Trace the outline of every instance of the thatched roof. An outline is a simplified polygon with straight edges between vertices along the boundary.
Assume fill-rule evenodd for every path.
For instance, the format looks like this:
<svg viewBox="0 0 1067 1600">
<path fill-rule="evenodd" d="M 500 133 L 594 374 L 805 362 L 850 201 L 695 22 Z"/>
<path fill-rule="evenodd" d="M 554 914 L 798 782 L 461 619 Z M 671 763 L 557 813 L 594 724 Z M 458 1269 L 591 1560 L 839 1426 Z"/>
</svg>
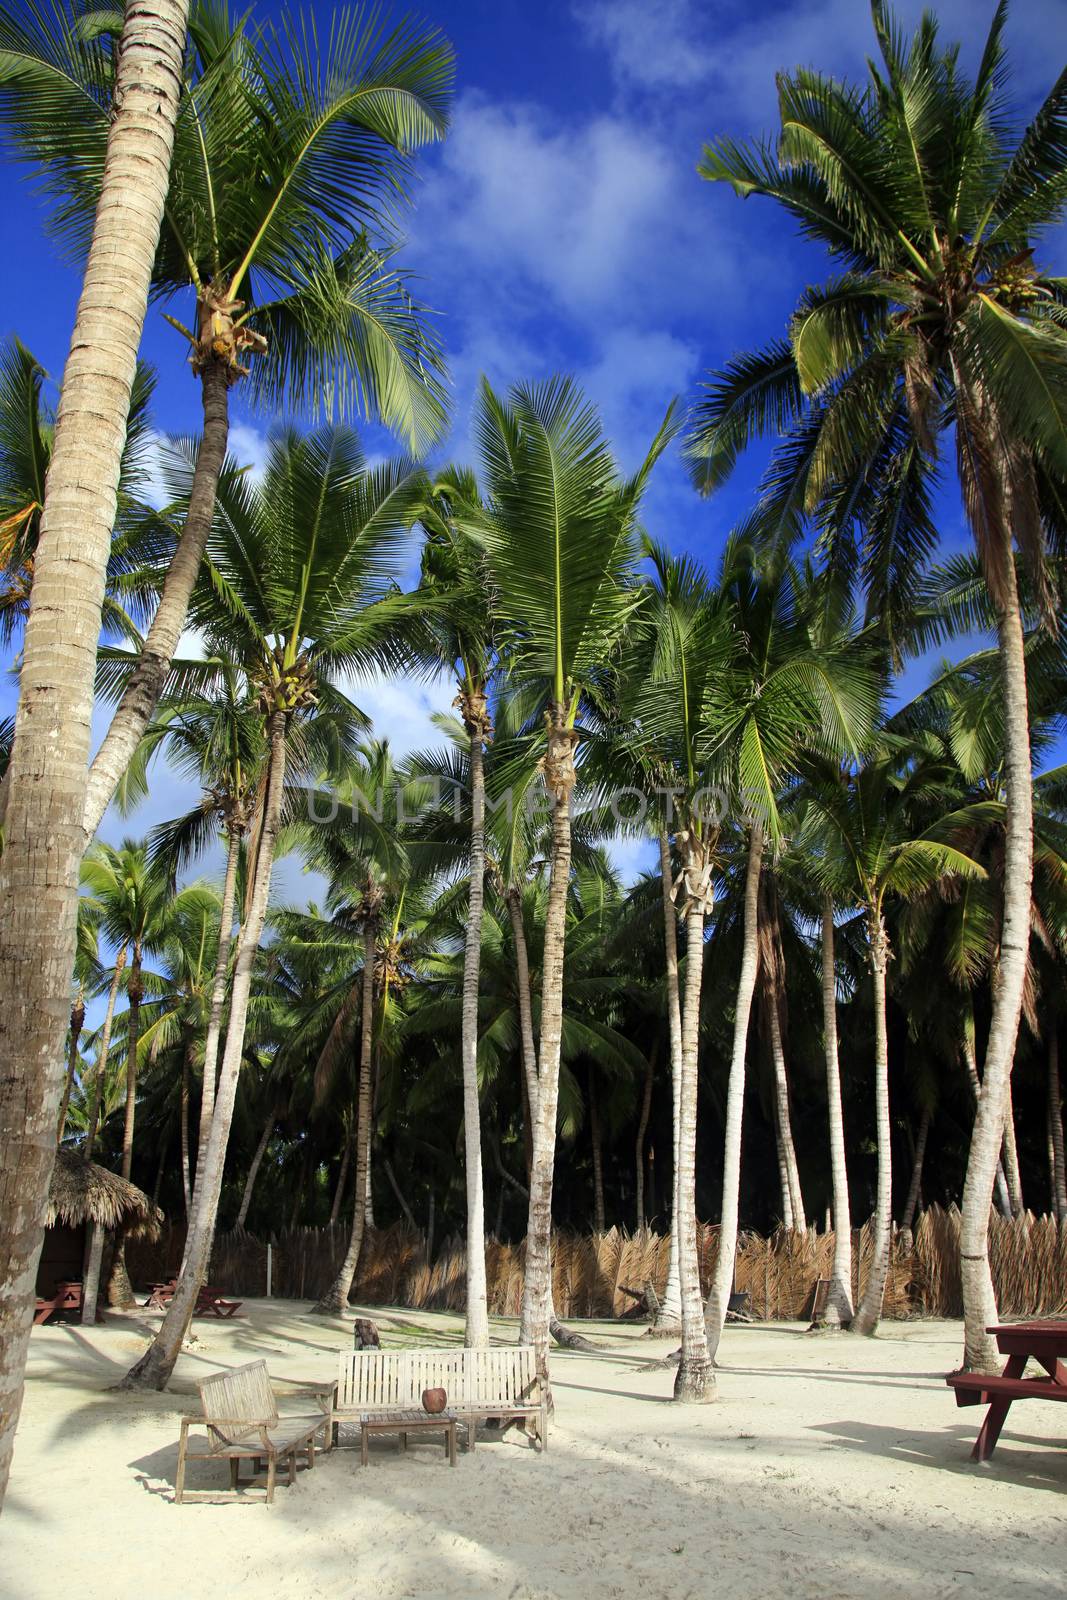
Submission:
<svg viewBox="0 0 1067 1600">
<path fill-rule="evenodd" d="M 96 1222 L 109 1229 L 123 1223 L 132 1236 L 156 1237 L 163 1214 L 139 1188 L 117 1174 L 94 1163 L 86 1162 L 79 1154 L 61 1149 L 57 1153 L 50 1189 L 47 1222 L 50 1227 L 57 1222 L 76 1227 L 88 1221 Z"/>
</svg>

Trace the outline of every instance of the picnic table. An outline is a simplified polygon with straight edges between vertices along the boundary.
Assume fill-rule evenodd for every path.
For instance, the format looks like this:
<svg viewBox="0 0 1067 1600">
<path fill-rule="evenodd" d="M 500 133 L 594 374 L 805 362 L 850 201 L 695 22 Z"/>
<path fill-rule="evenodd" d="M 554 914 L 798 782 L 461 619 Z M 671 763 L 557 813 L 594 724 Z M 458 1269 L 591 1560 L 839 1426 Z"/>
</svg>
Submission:
<svg viewBox="0 0 1067 1600">
<path fill-rule="evenodd" d="M 60 1281 L 56 1283 L 54 1296 L 50 1299 L 36 1298 L 34 1325 L 40 1325 L 48 1321 L 52 1316 L 80 1313 L 83 1301 L 83 1284 L 79 1281 Z M 101 1315 L 97 1313 L 97 1321 L 103 1321 Z"/>
<path fill-rule="evenodd" d="M 235 1316 L 243 1302 L 227 1300 L 219 1289 L 203 1284 L 198 1292 L 194 1316 L 213 1315 L 222 1318 Z M 165 1310 L 176 1292 L 177 1278 L 152 1284 L 149 1296 L 145 1302 L 145 1307 Z"/>
<path fill-rule="evenodd" d="M 950 1374 L 945 1380 L 955 1391 L 958 1406 L 988 1405 L 988 1411 L 972 1451 L 971 1459 L 982 1463 L 991 1457 L 1013 1401 L 1026 1398 L 1067 1401 L 1067 1321 L 1045 1321 L 991 1326 L 986 1330 L 996 1337 L 999 1351 L 1008 1358 L 1000 1375 L 961 1372 Z M 1044 1376 L 1024 1377 L 1025 1368 L 1031 1358 L 1044 1369 Z"/>
<path fill-rule="evenodd" d="M 457 1463 L 456 1439 L 457 1413 L 448 1409 L 433 1415 L 421 1410 L 394 1410 L 377 1412 L 364 1412 L 359 1416 L 361 1453 L 361 1467 L 368 1464 L 370 1434 L 397 1432 L 399 1450 L 404 1451 L 407 1446 L 408 1432 L 428 1432 L 442 1429 L 445 1434 L 445 1451 L 451 1466 L 455 1467 Z"/>
</svg>

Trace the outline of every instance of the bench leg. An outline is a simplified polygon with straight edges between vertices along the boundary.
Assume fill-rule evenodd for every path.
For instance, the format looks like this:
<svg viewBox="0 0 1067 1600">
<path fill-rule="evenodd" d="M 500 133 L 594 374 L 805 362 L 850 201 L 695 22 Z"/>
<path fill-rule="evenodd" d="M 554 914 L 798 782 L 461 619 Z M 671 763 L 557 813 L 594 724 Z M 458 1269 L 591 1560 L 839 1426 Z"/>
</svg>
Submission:
<svg viewBox="0 0 1067 1600">
<path fill-rule="evenodd" d="M 183 1423 L 181 1429 L 175 1485 L 175 1503 L 180 1504 L 183 1497 L 186 1461 L 187 1435 L 187 1424 Z"/>
<path fill-rule="evenodd" d="M 991 1458 L 1012 1403 L 1011 1398 L 999 1397 L 991 1400 L 986 1418 L 979 1433 L 970 1458 L 976 1462 L 984 1462 Z"/>
<path fill-rule="evenodd" d="M 277 1457 L 272 1453 L 268 1458 L 267 1469 L 266 1502 L 269 1504 L 273 1503 L 275 1489 Z"/>
<path fill-rule="evenodd" d="M 448 1425 L 446 1433 L 446 1447 L 448 1454 L 450 1466 L 454 1468 L 457 1464 L 457 1444 L 456 1440 L 457 1424 L 453 1422 Z"/>
<path fill-rule="evenodd" d="M 307 1449 L 307 1465 L 309 1470 L 314 1468 L 315 1462 L 315 1439 L 313 1434 L 308 1442 Z"/>
<path fill-rule="evenodd" d="M 407 1433 L 402 1431 L 398 1433 L 398 1452 L 404 1452 L 407 1448 Z"/>
<path fill-rule="evenodd" d="M 237 1490 L 239 1486 L 239 1461 L 237 1457 L 231 1457 L 229 1461 L 230 1477 L 230 1485 L 232 1490 Z"/>
<path fill-rule="evenodd" d="M 984 1462 L 991 1458 L 1012 1403 L 1012 1396 L 998 1396 L 991 1399 L 985 1421 L 980 1430 L 970 1457 L 974 1462 Z M 1007 1378 L 1019 1378 L 1023 1375 L 1028 1357 L 1024 1355 L 1011 1355 L 1005 1366 L 1003 1376 Z"/>
</svg>

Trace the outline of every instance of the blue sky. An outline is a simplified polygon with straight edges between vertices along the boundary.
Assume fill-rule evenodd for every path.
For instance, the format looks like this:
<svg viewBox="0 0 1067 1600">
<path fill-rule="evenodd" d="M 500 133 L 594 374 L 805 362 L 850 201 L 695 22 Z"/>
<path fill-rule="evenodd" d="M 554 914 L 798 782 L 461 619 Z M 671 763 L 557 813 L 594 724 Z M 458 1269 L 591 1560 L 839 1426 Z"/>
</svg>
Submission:
<svg viewBox="0 0 1067 1600">
<path fill-rule="evenodd" d="M 541 0 L 442 0 L 416 7 L 452 38 L 459 64 L 452 136 L 423 160 L 404 260 L 420 275 L 420 296 L 439 311 L 454 384 L 454 431 L 439 454 L 466 458 L 471 397 L 481 371 L 497 385 L 561 370 L 575 372 L 598 403 L 623 463 L 639 458 L 674 394 L 692 395 L 703 371 L 781 330 L 804 284 L 825 274 L 824 259 L 769 205 L 702 183 L 694 172 L 704 139 L 719 133 L 749 135 L 774 127 L 774 71 L 804 63 L 858 78 L 873 44 L 867 0 Z M 4 332 L 16 332 L 54 375 L 61 374 L 79 281 L 43 236 L 41 211 L 22 173 L 0 170 L 0 196 L 7 246 L 0 261 Z M 714 565 L 725 534 L 749 503 L 754 466 L 711 503 L 697 500 L 675 456 L 657 471 L 646 507 L 653 535 Z M 1007 33 L 1019 116 L 1030 115 L 1058 71 L 1067 32 L 1067 0 L 1015 0 Z M 198 396 L 180 340 L 152 310 L 143 352 L 157 368 L 156 422 L 163 431 L 188 432 L 198 425 Z M 355 686 L 356 696 L 401 749 L 426 742 L 428 713 L 451 701 L 451 689 L 387 683 Z M 940 0 L 943 36 L 962 39 L 964 60 L 976 60 L 993 8 L 992 0 Z M 190 801 L 190 795 L 161 770 L 150 805 L 124 824 L 106 823 L 107 835 L 138 831 Z M 261 457 L 270 418 L 252 415 L 235 395 L 234 451 L 252 462 Z M 954 486 L 941 499 L 945 546 L 964 538 Z M 897 13 L 909 24 L 921 13 L 917 0 L 898 0 Z M 371 428 L 367 447 L 385 451 L 389 441 Z M 6 705 L 14 698 L 10 678 L 0 691 Z"/>
</svg>

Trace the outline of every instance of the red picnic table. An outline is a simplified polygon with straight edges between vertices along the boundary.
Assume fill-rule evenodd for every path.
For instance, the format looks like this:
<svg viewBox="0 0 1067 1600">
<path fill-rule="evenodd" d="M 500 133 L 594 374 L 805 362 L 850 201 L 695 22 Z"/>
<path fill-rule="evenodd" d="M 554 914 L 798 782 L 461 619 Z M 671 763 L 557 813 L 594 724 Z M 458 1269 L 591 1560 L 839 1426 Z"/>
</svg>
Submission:
<svg viewBox="0 0 1067 1600">
<path fill-rule="evenodd" d="M 234 1316 L 243 1302 L 226 1300 L 221 1291 L 204 1284 L 199 1290 L 194 1315 L 200 1316 L 211 1314 L 221 1318 Z M 146 1307 L 165 1310 L 176 1292 L 177 1279 L 173 1278 L 164 1282 L 151 1284 L 151 1293 L 145 1303 Z"/>
<path fill-rule="evenodd" d="M 955 1391 L 958 1406 L 988 1404 L 988 1411 L 972 1451 L 972 1460 L 982 1463 L 991 1457 L 1013 1400 L 1028 1398 L 1067 1401 L 1067 1321 L 1045 1321 L 992 1326 L 986 1330 L 996 1337 L 1000 1352 L 1008 1358 L 1002 1373 L 998 1375 L 962 1372 L 950 1374 L 945 1380 Z M 1044 1377 L 1023 1377 L 1025 1367 L 1031 1358 L 1044 1369 Z"/>
</svg>

